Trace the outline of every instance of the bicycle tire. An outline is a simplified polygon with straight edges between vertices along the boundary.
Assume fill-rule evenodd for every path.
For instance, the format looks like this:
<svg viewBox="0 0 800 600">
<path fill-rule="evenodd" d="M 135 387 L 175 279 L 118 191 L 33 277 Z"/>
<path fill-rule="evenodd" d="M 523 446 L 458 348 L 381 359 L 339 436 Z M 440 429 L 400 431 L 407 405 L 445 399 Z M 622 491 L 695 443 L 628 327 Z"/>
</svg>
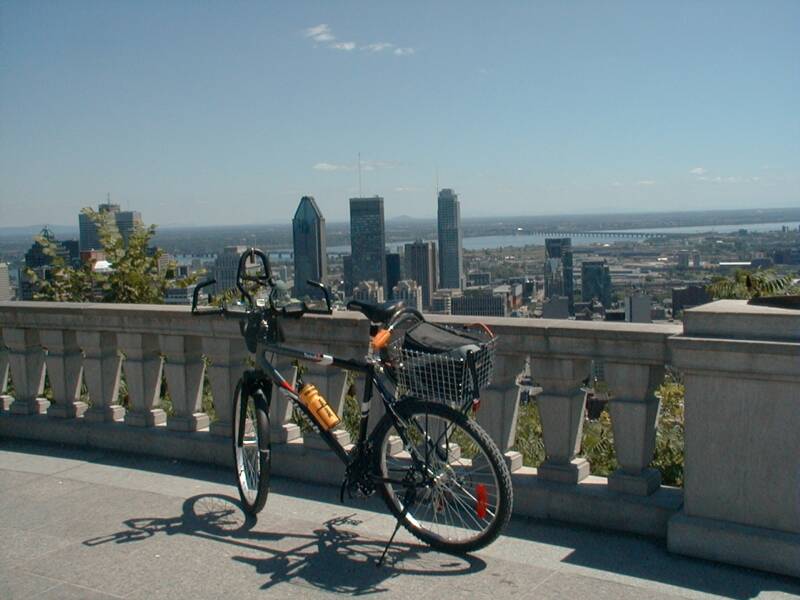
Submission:
<svg viewBox="0 0 800 600">
<path fill-rule="evenodd" d="M 245 512 L 253 516 L 263 509 L 268 496 L 271 465 L 271 454 L 269 420 L 266 403 L 263 399 L 244 393 L 242 381 L 238 381 L 234 394 L 232 428 L 232 442 L 236 481 L 242 506 Z"/>
<path fill-rule="evenodd" d="M 434 548 L 454 554 L 462 554 L 483 548 L 494 541 L 506 526 L 512 513 L 513 493 L 510 473 L 500 451 L 485 431 L 475 422 L 462 413 L 442 404 L 406 398 L 396 406 L 397 413 L 406 423 L 399 426 L 410 443 L 403 442 L 401 433 L 390 414 L 385 415 L 376 428 L 374 438 L 373 466 L 378 486 L 389 509 L 414 536 Z M 392 451 L 397 442 L 395 436 L 400 437 L 404 448 L 399 452 Z M 414 487 L 413 496 L 405 507 L 406 495 Z M 418 458 L 416 465 L 412 457 L 414 452 Z"/>
</svg>

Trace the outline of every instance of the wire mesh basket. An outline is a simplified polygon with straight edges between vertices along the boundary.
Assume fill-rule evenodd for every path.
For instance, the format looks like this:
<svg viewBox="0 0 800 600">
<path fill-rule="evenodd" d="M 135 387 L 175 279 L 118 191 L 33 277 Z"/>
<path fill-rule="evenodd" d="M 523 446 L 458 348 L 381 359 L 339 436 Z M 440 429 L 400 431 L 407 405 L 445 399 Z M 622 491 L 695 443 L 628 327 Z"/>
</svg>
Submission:
<svg viewBox="0 0 800 600">
<path fill-rule="evenodd" d="M 464 407 L 478 397 L 480 390 L 490 384 L 494 368 L 496 337 L 482 335 L 483 341 L 458 348 L 448 352 L 431 353 L 405 348 L 399 343 L 394 347 L 395 362 L 395 370 L 399 395 L 444 403 L 457 408 Z"/>
</svg>

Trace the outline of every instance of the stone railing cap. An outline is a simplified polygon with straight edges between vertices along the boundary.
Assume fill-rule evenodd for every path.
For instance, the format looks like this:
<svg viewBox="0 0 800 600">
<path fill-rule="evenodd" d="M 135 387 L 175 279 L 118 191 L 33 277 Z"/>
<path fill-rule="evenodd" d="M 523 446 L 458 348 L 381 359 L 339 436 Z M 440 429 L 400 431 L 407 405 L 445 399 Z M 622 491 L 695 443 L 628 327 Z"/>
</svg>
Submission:
<svg viewBox="0 0 800 600">
<path fill-rule="evenodd" d="M 745 300 L 721 300 L 687 310 L 684 314 L 684 335 L 690 337 L 703 337 L 727 339 L 800 342 L 800 311 L 787 309 L 753 305 L 748 304 Z"/>
</svg>

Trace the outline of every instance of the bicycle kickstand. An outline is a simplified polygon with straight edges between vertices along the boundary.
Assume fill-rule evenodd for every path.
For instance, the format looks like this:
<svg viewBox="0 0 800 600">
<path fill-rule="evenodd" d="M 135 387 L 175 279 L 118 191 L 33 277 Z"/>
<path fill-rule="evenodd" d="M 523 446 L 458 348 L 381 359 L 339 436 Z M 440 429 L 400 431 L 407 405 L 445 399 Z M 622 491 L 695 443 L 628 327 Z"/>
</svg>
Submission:
<svg viewBox="0 0 800 600">
<path fill-rule="evenodd" d="M 376 568 L 380 568 L 383 564 L 389 549 L 401 525 L 402 521 L 410 508 L 411 500 L 414 495 L 414 488 L 409 488 L 404 496 L 403 501 L 404 507 L 398 518 L 393 532 L 380 558 L 376 562 Z"/>
</svg>

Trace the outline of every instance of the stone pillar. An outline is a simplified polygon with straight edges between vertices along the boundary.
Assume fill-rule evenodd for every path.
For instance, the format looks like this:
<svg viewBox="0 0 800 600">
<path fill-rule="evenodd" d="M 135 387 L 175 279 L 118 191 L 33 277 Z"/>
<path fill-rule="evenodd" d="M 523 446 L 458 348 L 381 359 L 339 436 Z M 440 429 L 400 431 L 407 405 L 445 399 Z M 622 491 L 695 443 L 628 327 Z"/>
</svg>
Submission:
<svg viewBox="0 0 800 600">
<path fill-rule="evenodd" d="M 205 366 L 202 355 L 202 339 L 194 336 L 168 335 L 162 333 L 159 337 L 160 348 L 165 357 L 164 372 L 174 413 L 167 418 L 167 428 L 179 431 L 196 431 L 207 428 L 209 424 L 209 417 L 202 409 L 202 397 Z"/>
<path fill-rule="evenodd" d="M 41 395 L 44 389 L 45 373 L 44 353 L 40 345 L 39 334 L 37 330 L 5 327 L 3 333 L 4 341 L 9 350 L 9 364 L 15 390 L 15 399 L 11 406 L 11 412 L 18 414 L 44 414 L 50 403 Z"/>
<path fill-rule="evenodd" d="M 292 403 L 277 386 L 273 385 L 270 409 L 270 418 L 271 440 L 275 443 L 286 443 L 301 437 L 301 432 L 299 426 L 291 422 L 292 408 Z M 273 356 L 271 362 L 293 388 L 296 384 L 297 368 L 292 365 L 292 360 L 282 356 Z"/>
<path fill-rule="evenodd" d="M 476 416 L 476 420 L 487 432 L 504 454 L 507 463 L 511 471 L 519 469 L 522 465 L 523 458 L 521 453 L 510 450 L 515 441 L 519 409 L 520 389 L 516 381 L 518 376 L 525 366 L 526 356 L 521 353 L 513 354 L 496 354 L 494 372 L 491 385 L 481 392 L 479 410 Z"/>
<path fill-rule="evenodd" d="M 78 331 L 77 336 L 77 341 L 84 353 L 84 377 L 89 394 L 91 405 L 84 415 L 85 420 L 94 422 L 121 421 L 125 414 L 125 409 L 118 404 L 118 397 L 122 363 L 122 359 L 117 348 L 117 335 L 111 332 Z"/>
<path fill-rule="evenodd" d="M 2 339 L 2 330 L 0 330 L 0 412 L 9 410 L 12 402 L 13 402 L 13 398 L 7 394 L 8 388 L 9 362 L 8 355 L 8 351 Z"/>
<path fill-rule="evenodd" d="M 158 336 L 153 334 L 117 333 L 119 346 L 125 356 L 123 368 L 130 398 L 130 407 L 124 418 L 125 424 L 141 427 L 163 425 L 166 420 L 166 413 L 160 408 L 160 393 L 163 362 L 159 352 Z"/>
<path fill-rule="evenodd" d="M 342 420 L 347 387 L 347 373 L 339 369 L 306 362 L 306 372 L 303 376 L 303 380 L 307 383 L 313 384 L 340 418 Z M 312 431 L 303 435 L 304 445 L 315 448 L 328 449 L 328 446 L 316 432 Z M 350 443 L 349 433 L 345 430 L 341 421 L 339 425 L 331 432 L 343 447 Z"/>
<path fill-rule="evenodd" d="M 661 366 L 606 361 L 605 366 L 605 378 L 611 389 L 612 397 L 609 403 L 616 455 L 620 468 L 608 477 L 609 490 L 643 496 L 649 495 L 659 488 L 661 481 L 660 471 L 647 467 L 653 458 L 656 438 L 656 426 L 660 402 L 653 392 L 663 379 L 665 369 Z"/>
<path fill-rule="evenodd" d="M 582 359 L 546 358 L 535 357 L 532 361 L 533 378 L 542 385 L 543 391 L 537 398 L 537 402 L 541 419 L 546 456 L 544 463 L 537 469 L 540 478 L 567 483 L 577 483 L 589 475 L 590 465 L 584 458 L 575 458 L 580 448 L 585 406 L 584 392 L 580 390 L 581 383 L 590 372 L 590 361 Z"/>
<path fill-rule="evenodd" d="M 81 352 L 75 331 L 55 330 L 40 330 L 40 341 L 47 350 L 46 359 L 47 372 L 53 393 L 53 402 L 47 411 L 48 416 L 63 418 L 73 418 L 82 416 L 87 408 L 87 404 L 80 400 L 83 366 Z"/>
<path fill-rule="evenodd" d="M 239 338 L 204 338 L 202 344 L 203 352 L 209 360 L 208 375 L 212 391 L 216 419 L 210 425 L 210 434 L 227 437 L 232 436 L 232 423 L 233 399 L 237 382 L 247 367 L 245 360 L 249 355 L 243 340 Z"/>
<path fill-rule="evenodd" d="M 672 552 L 800 577 L 800 398 L 800 311 L 748 304 L 744 301 L 722 300 L 684 311 L 684 334 L 668 338 L 673 365 L 682 372 L 685 384 L 685 438 L 684 503 L 681 511 L 669 519 L 666 546 Z"/>
</svg>

